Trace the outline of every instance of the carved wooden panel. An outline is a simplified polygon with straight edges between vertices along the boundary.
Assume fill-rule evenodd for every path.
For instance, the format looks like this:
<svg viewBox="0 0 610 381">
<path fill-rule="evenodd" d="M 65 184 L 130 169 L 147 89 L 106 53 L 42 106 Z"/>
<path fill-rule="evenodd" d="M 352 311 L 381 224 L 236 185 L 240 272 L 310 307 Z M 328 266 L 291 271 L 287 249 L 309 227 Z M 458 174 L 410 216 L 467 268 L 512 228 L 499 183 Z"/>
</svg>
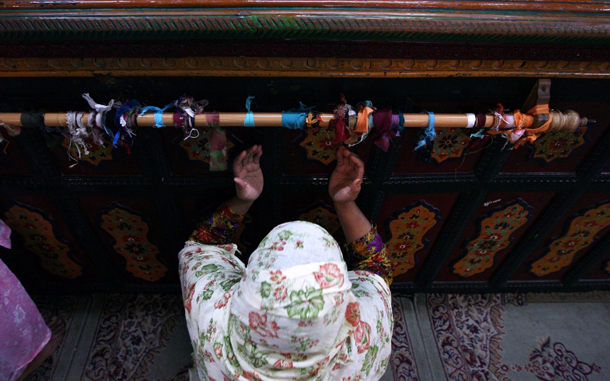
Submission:
<svg viewBox="0 0 610 381">
<path fill-rule="evenodd" d="M 63 219 L 62 215 L 47 197 L 36 195 L 12 195 L 4 194 L 0 200 L 1 206 L 2 218 L 12 230 L 12 251 L 3 250 L 3 259 L 8 263 L 17 263 L 16 271 L 23 280 L 36 284 L 45 283 L 49 285 L 66 284 L 74 285 L 92 283 L 102 283 L 103 279 L 88 255 L 77 241 L 73 233 L 74 227 L 71 222 Z"/>
<path fill-rule="evenodd" d="M 413 282 L 437 238 L 442 232 L 448 217 L 458 197 L 456 193 L 450 194 L 424 194 L 398 195 L 388 194 L 385 198 L 378 219 L 378 230 L 391 255 L 394 268 L 394 278 L 396 282 Z"/>
<path fill-rule="evenodd" d="M 84 195 L 79 197 L 79 201 L 84 207 L 88 218 L 95 231 L 96 235 L 106 254 L 114 262 L 115 266 L 122 274 L 125 282 L 138 284 L 167 283 L 175 282 L 177 278 L 175 258 L 176 253 L 170 252 L 170 242 L 166 237 L 161 226 L 164 222 L 156 210 L 150 195 L 144 196 L 118 197 Z"/>
<path fill-rule="evenodd" d="M 592 250 L 610 231 L 610 219 L 608 215 L 610 211 L 610 199 L 607 192 L 586 193 L 573 207 L 568 210 L 564 218 L 556 223 L 555 227 L 549 235 L 544 239 L 543 244 L 535 250 L 514 275 L 513 280 L 557 280 L 562 278 L 569 270 Z"/>
<path fill-rule="evenodd" d="M 534 193 L 518 192 L 520 193 L 490 193 L 479 206 L 474 218 L 470 222 L 463 235 L 463 239 L 453 250 L 447 262 L 443 267 L 436 281 L 483 281 L 489 279 L 497 268 L 510 253 L 529 228 L 534 225 L 538 218 L 556 195 L 556 192 Z"/>
</svg>

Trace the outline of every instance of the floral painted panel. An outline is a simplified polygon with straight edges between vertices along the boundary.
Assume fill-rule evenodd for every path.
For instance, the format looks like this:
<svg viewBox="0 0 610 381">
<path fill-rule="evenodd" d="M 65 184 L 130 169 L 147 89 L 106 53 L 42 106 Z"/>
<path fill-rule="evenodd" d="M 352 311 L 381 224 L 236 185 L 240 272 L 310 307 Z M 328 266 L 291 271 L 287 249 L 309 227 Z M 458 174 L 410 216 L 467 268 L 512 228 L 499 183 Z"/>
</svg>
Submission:
<svg viewBox="0 0 610 381">
<path fill-rule="evenodd" d="M 104 139 L 104 145 L 99 145 L 94 142 L 93 139 L 85 139 L 85 143 L 89 152 L 88 155 L 81 151 L 81 156 L 79 159 L 79 153 L 75 144 L 70 145 L 70 140 L 67 136 L 63 139 L 62 146 L 70 151 L 70 155 L 75 159 L 87 162 L 97 167 L 102 161 L 111 160 L 114 158 L 112 157 L 113 145 L 106 139 Z"/>
<path fill-rule="evenodd" d="M 119 254 L 124 257 L 127 263 L 127 270 L 136 277 L 152 282 L 160 279 L 164 276 L 168 269 L 165 265 L 158 261 L 157 256 L 159 252 L 158 248 L 149 242 L 147 234 L 149 229 L 148 225 L 137 213 L 126 208 L 118 204 L 114 204 L 101 216 L 102 222 L 101 227 L 115 239 L 114 249 Z"/>
<path fill-rule="evenodd" d="M 523 199 L 518 199 L 491 212 L 478 223 L 479 236 L 465 243 L 465 255 L 453 265 L 453 272 L 463 277 L 468 277 L 485 271 L 493 266 L 496 254 L 510 246 L 513 240 L 512 234 L 531 220 L 532 209 Z"/>
<path fill-rule="evenodd" d="M 24 239 L 26 248 L 39 256 L 41 260 L 42 267 L 51 273 L 69 279 L 75 279 L 82 274 L 82 267 L 78 264 L 68 255 L 70 251 L 69 246 L 61 242 L 54 232 L 53 219 L 44 212 L 22 204 L 18 204 L 11 207 L 5 214 L 6 222 L 13 230 L 21 235 Z"/>
<path fill-rule="evenodd" d="M 437 135 L 434 141 L 434 145 L 430 156 L 438 163 L 440 163 L 451 158 L 461 158 L 465 149 L 471 141 L 471 139 L 467 130 L 456 128 L 445 128 L 443 129 L 437 130 Z"/>
<path fill-rule="evenodd" d="M 303 139 L 299 144 L 307 151 L 307 159 L 319 161 L 325 165 L 331 164 L 336 158 L 336 152 L 340 144 L 336 142 L 336 138 L 334 130 L 325 126 L 319 127 L 306 127 L 304 132 Z"/>
<path fill-rule="evenodd" d="M 298 219 L 302 221 L 306 221 L 318 224 L 328 231 L 332 236 L 336 233 L 340 227 L 340 224 L 334 208 L 333 208 L 322 201 L 319 201 L 308 207 L 304 213 L 300 214 Z"/>
<path fill-rule="evenodd" d="M 530 272 L 539 277 L 547 275 L 558 271 L 570 265 L 577 253 L 593 244 L 599 238 L 597 234 L 610 225 L 610 202 L 604 202 L 598 206 L 590 208 L 573 217 L 566 230 L 563 236 L 553 240 L 549 245 L 546 254 L 532 264 Z"/>
<path fill-rule="evenodd" d="M 554 160 L 569 157 L 576 148 L 583 146 L 586 142 L 586 137 L 587 127 L 583 127 L 579 133 L 568 132 L 550 133 L 545 134 L 535 141 L 534 145 L 535 147 L 533 155 L 533 158 L 538 159 L 542 162 L 543 165 L 547 164 Z"/>
<path fill-rule="evenodd" d="M 393 276 L 404 274 L 416 266 L 417 257 L 416 254 L 425 248 L 429 243 L 425 236 L 440 220 L 440 214 L 439 210 L 424 201 L 420 201 L 404 209 L 399 211 L 391 218 L 386 221 L 386 229 L 389 233 L 389 238 L 385 243 L 392 258 Z"/>
<path fill-rule="evenodd" d="M 198 129 L 199 133 L 196 137 L 185 139 L 182 140 L 179 144 L 186 152 L 190 160 L 199 160 L 210 164 L 211 154 L 211 150 L 210 141 L 213 129 L 214 128 L 202 128 Z M 226 151 L 228 152 L 235 145 L 228 139 L 226 139 Z"/>
</svg>

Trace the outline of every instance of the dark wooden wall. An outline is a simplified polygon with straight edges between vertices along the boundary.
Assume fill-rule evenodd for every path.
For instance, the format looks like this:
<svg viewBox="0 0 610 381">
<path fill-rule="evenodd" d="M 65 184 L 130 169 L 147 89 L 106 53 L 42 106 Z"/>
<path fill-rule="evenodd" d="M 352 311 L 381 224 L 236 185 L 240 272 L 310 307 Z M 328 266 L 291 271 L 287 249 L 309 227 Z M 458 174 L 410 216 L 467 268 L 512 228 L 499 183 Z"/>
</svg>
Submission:
<svg viewBox="0 0 610 381">
<path fill-rule="evenodd" d="M 353 2 L 349 8 L 338 2 L 233 2 L 230 10 L 213 1 L 145 2 L 132 0 L 114 4 L 103 2 L 3 2 L 0 13 L 0 112 L 88 110 L 81 93 L 89 93 L 98 101 L 136 99 L 145 104 L 162 106 L 185 93 L 211 101 L 207 111 L 242 111 L 246 96 L 256 95 L 254 111 L 280 112 L 303 103 L 329 113 L 343 92 L 351 104 L 370 99 L 376 107 L 442 113 L 485 112 L 499 102 L 512 111 L 521 107 L 537 78 L 552 78 L 550 108 L 575 110 L 598 123 L 571 134 L 548 134 L 534 143 L 512 151 L 502 138 L 487 138 L 475 145 L 465 130 L 443 130 L 431 152 L 413 152 L 420 130 L 408 130 L 392 142 L 389 152 L 382 152 L 370 139 L 353 149 L 368 165 L 360 204 L 368 217 L 375 221 L 392 254 L 395 268 L 394 290 L 407 292 L 456 291 L 464 292 L 577 290 L 607 288 L 610 284 L 610 243 L 608 209 L 610 202 L 610 85 L 610 21 L 607 2 L 503 1 L 461 2 L 461 9 L 453 9 L 453 2 Z M 13 227 L 14 249 L 0 251 L 0 256 L 32 292 L 178 292 L 176 255 L 197 220 L 233 193 L 231 172 L 210 172 L 205 130 L 198 141 L 184 142 L 181 130 L 140 128 L 131 150 L 108 145 L 74 167 L 66 154 L 68 143 L 58 132 L 26 129 L 0 146 L 0 214 Z M 237 237 L 245 257 L 273 225 L 297 218 L 318 222 L 342 239 L 326 188 L 327 179 L 334 166 L 333 131 L 322 128 L 299 131 L 264 127 L 227 129 L 230 158 L 252 144 L 264 144 L 265 190 Z"/>
<path fill-rule="evenodd" d="M 545 256 L 554 242 L 580 231 L 570 224 L 579 216 L 610 203 L 608 179 L 610 99 L 603 80 L 555 79 L 552 84 L 551 108 L 575 110 L 598 122 L 575 137 L 563 134 L 547 135 L 532 145 L 511 151 L 502 138 L 487 138 L 476 147 L 468 149 L 469 130 L 441 131 L 430 156 L 413 150 L 420 130 L 409 130 L 392 142 L 389 152 L 382 152 L 369 139 L 353 149 L 367 164 L 366 181 L 359 202 L 368 217 L 375 221 L 395 258 L 397 272 L 394 289 L 409 291 L 458 290 L 467 291 L 574 289 L 608 286 L 608 218 L 593 219 L 600 226 L 586 229 L 592 236 L 560 270 L 544 275 L 532 273 L 532 264 Z M 198 219 L 233 193 L 231 172 L 213 172 L 196 154 L 206 155 L 205 140 L 184 148 L 182 130 L 139 128 L 132 150 L 110 147 L 100 161 L 83 161 L 71 168 L 63 135 L 27 129 L 9 143 L 0 165 L 3 219 L 20 211 L 41 219 L 33 228 L 39 230 L 44 219 L 53 230 L 39 240 L 15 221 L 15 250 L 2 252 L 2 257 L 29 286 L 41 291 L 123 290 L 142 291 L 174 290 L 177 283 L 176 254 Z M 88 109 L 80 94 L 89 91 L 99 102 L 134 97 L 146 104 L 163 105 L 185 92 L 210 101 L 209 110 L 238 111 L 248 93 L 257 95 L 254 111 L 282 111 L 302 102 L 329 112 L 342 91 L 351 103 L 369 99 L 378 107 L 440 112 L 484 112 L 499 102 L 511 109 L 519 108 L 536 79 L 470 78 L 387 79 L 249 78 L 161 78 L 121 77 L 109 83 L 107 78 L 24 78 L 0 80 L 1 88 L 14 88 L 10 97 L 2 97 L 2 108 L 10 111 Z M 263 197 L 256 204 L 238 239 L 245 256 L 274 225 L 286 221 L 306 218 L 320 223 L 342 239 L 327 191 L 327 179 L 334 166 L 334 132 L 325 128 L 302 131 L 262 128 L 228 128 L 230 158 L 251 144 L 263 144 L 266 185 Z M 463 261 L 469 243 L 497 231 L 505 246 L 490 246 L 490 265 L 470 276 Z M 128 221 L 128 226 L 114 235 L 104 229 L 104 218 L 116 217 L 117 207 Z M 485 219 L 512 208 L 520 212 L 503 219 L 505 227 L 491 229 Z M 66 245 L 59 256 L 32 245 Z M 417 227 L 407 222 L 417 212 L 430 220 L 427 224 L 417 219 Z M 131 246 L 116 246 L 120 241 L 133 234 Z M 121 255 L 131 249 L 129 258 Z"/>
</svg>

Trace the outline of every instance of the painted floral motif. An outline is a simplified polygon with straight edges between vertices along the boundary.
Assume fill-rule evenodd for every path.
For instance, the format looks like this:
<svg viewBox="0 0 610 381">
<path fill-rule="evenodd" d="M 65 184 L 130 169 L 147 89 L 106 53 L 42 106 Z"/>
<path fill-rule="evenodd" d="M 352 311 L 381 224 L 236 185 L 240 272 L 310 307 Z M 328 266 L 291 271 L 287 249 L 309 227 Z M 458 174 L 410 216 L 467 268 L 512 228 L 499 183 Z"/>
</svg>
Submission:
<svg viewBox="0 0 610 381">
<path fill-rule="evenodd" d="M 511 381 L 506 375 L 506 370 L 502 369 L 500 342 L 504 334 L 502 320 L 503 305 L 507 303 L 507 296 L 502 294 L 465 295 L 443 294 L 430 294 L 427 298 L 430 320 L 436 344 L 442 360 L 446 376 L 449 381 L 475 380 L 490 380 L 490 371 L 498 381 Z"/>
<path fill-rule="evenodd" d="M 85 143 L 89 152 L 89 155 L 85 155 L 84 152 L 81 152 L 81 158 L 79 159 L 78 155 L 78 151 L 76 145 L 70 146 L 70 140 L 68 137 L 64 137 L 62 144 L 63 148 L 69 149 L 73 158 L 88 162 L 96 166 L 100 164 L 102 161 L 111 160 L 113 159 L 112 155 L 113 145 L 104 138 L 103 139 L 104 145 L 99 145 L 94 142 L 92 138 L 90 139 L 85 139 Z"/>
<path fill-rule="evenodd" d="M 440 211 L 424 201 L 420 201 L 412 205 L 405 209 L 396 212 L 394 216 L 386 221 L 386 228 L 389 233 L 390 237 L 385 244 L 391 256 L 393 272 L 393 276 L 404 274 L 417 265 L 417 258 L 416 254 L 425 248 L 429 242 L 424 236 L 440 221 Z"/>
<path fill-rule="evenodd" d="M 558 271 L 570 265 L 577 253 L 590 246 L 599 238 L 598 234 L 610 224 L 610 202 L 605 202 L 598 206 L 582 212 L 572 218 L 565 233 L 560 237 L 555 239 L 550 243 L 544 256 L 533 263 L 530 270 L 536 276 L 544 276 Z"/>
<path fill-rule="evenodd" d="M 478 223 L 479 236 L 465 243 L 465 256 L 460 259 L 453 267 L 453 272 L 463 277 L 468 277 L 485 271 L 493 266 L 496 254 L 505 249 L 512 243 L 513 239 L 512 234 L 531 220 L 531 207 L 521 199 L 515 201 L 501 207 L 502 209 L 491 212 Z"/>
<path fill-rule="evenodd" d="M 547 164 L 557 159 L 569 157 L 575 149 L 585 144 L 585 134 L 587 130 L 587 127 L 582 127 L 580 133 L 569 132 L 547 133 L 545 134 L 535 141 L 534 145 L 535 147 L 533 157 L 540 160 L 544 163 Z"/>
<path fill-rule="evenodd" d="M 25 247 L 37 255 L 41 260 L 41 264 L 43 268 L 53 274 L 70 279 L 75 279 L 82 274 L 82 267 L 78 264 L 69 256 L 70 248 L 56 237 L 51 217 L 31 207 L 20 204 L 11 207 L 5 214 L 5 223 L 10 226 L 12 230 L 20 234 L 25 239 Z"/>
<path fill-rule="evenodd" d="M 326 165 L 331 164 L 336 158 L 336 152 L 340 144 L 336 142 L 336 138 L 334 130 L 323 126 L 321 127 L 317 127 L 305 128 L 304 135 L 304 139 L 299 144 L 306 150 L 308 159 L 316 160 Z"/>
<path fill-rule="evenodd" d="M 544 381 L 567 380 L 579 380 L 586 381 L 590 379 L 586 376 L 594 371 L 599 373 L 601 368 L 594 364 L 590 365 L 579 360 L 574 353 L 568 350 L 564 344 L 557 342 L 553 344 L 549 336 L 539 340 L 538 347 L 531 352 L 529 362 L 525 366 L 515 365 L 511 366 L 511 369 L 518 372 L 526 371 L 535 375 L 538 380 Z"/>
<path fill-rule="evenodd" d="M 213 128 L 209 127 L 202 128 L 199 128 L 199 136 L 195 138 L 191 138 L 181 141 L 179 144 L 186 152 L 190 160 L 199 160 L 209 164 L 211 159 L 210 140 L 212 134 Z M 226 139 L 226 151 L 228 152 L 235 145 L 228 139 Z"/>
<path fill-rule="evenodd" d="M 149 228 L 142 218 L 133 212 L 128 211 L 125 207 L 116 204 L 113 206 L 109 207 L 107 212 L 102 215 L 102 220 L 101 227 L 114 238 L 116 242 L 113 247 L 117 253 L 124 257 L 127 263 L 127 270 L 136 277 L 149 281 L 156 281 L 162 278 L 167 271 L 167 267 L 158 261 L 156 257 L 159 251 L 157 247 L 149 242 L 147 236 Z"/>
<path fill-rule="evenodd" d="M 332 235 L 340 228 L 340 224 L 336 213 L 332 207 L 327 205 L 323 201 L 319 201 L 314 204 L 306 208 L 306 212 L 302 213 L 298 218 L 298 220 L 311 222 L 317 224 L 321 226 L 325 229 Z"/>
<path fill-rule="evenodd" d="M 437 135 L 434 141 L 434 145 L 430 156 L 439 164 L 444 161 L 451 158 L 460 158 L 471 139 L 467 133 L 465 133 L 458 128 L 447 128 L 445 129 L 437 130 Z"/>
</svg>

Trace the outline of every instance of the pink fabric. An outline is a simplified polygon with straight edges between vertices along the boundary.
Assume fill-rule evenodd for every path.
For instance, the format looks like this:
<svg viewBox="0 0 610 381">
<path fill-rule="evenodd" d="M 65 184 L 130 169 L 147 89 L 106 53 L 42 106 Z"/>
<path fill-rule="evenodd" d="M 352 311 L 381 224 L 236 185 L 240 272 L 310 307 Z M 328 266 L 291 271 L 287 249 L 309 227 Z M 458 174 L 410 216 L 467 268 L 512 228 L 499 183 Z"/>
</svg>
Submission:
<svg viewBox="0 0 610 381">
<path fill-rule="evenodd" d="M 0 246 L 7 248 L 7 249 L 11 249 L 11 243 L 10 238 L 11 230 L 10 228 L 4 221 L 0 220 Z"/>
<path fill-rule="evenodd" d="M 49 341 L 51 337 L 51 332 L 37 308 L 19 281 L 6 265 L 0 259 L 0 380 L 14 381 L 22 374 L 26 367 L 44 347 Z M 6 244 L 10 230 L 1 220 L 2 246 Z"/>
</svg>

